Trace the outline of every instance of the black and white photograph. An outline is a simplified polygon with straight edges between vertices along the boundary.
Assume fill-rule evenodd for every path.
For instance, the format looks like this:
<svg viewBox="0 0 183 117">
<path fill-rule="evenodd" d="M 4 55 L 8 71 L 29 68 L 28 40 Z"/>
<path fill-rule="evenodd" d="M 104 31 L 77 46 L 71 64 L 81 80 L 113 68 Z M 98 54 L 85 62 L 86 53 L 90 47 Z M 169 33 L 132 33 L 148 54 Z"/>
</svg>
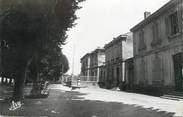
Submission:
<svg viewBox="0 0 183 117">
<path fill-rule="evenodd" d="M 183 0 L 0 0 L 0 117 L 183 117 Z"/>
</svg>

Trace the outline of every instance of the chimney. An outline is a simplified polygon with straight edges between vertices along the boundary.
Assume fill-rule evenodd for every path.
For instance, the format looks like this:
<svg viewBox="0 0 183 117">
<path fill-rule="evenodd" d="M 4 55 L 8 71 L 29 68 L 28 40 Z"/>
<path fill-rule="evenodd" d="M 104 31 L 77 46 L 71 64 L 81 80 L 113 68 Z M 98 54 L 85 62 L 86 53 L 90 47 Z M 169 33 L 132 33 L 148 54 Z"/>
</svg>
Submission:
<svg viewBox="0 0 183 117">
<path fill-rule="evenodd" d="M 144 12 L 144 19 L 145 19 L 151 15 L 151 12 L 146 12 L 148 11 Z"/>
</svg>

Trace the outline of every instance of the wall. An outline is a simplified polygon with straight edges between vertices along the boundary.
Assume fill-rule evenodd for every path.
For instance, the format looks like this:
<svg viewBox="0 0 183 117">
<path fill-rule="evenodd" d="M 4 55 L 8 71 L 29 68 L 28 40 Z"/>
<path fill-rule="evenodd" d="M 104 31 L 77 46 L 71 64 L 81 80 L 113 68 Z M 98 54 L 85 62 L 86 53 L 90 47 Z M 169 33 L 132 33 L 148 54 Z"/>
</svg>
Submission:
<svg viewBox="0 0 183 117">
<path fill-rule="evenodd" d="M 123 60 L 129 59 L 129 58 L 133 57 L 133 39 L 131 31 L 130 33 L 125 34 L 127 35 L 127 37 L 126 41 L 122 41 L 122 49 L 123 55 L 122 56 Z"/>
<path fill-rule="evenodd" d="M 183 14 L 182 15 L 183 11 L 182 4 L 177 4 L 177 5 L 170 9 L 169 9 L 158 16 L 158 17 L 151 19 L 151 22 L 133 32 L 134 40 L 134 65 L 135 75 L 134 83 L 137 84 L 161 87 L 162 86 L 173 88 L 174 88 L 175 83 L 174 72 L 174 66 L 172 56 L 177 53 L 182 52 L 183 52 L 183 36 L 182 32 L 183 26 L 182 22 L 178 25 L 182 28 L 180 28 L 180 33 L 170 38 L 167 34 L 167 28 L 166 19 L 170 13 L 171 13 L 177 10 L 179 15 L 178 14 L 179 19 L 177 20 L 181 21 L 180 18 L 182 18 Z M 159 34 L 159 38 L 161 41 L 161 43 L 154 46 L 151 45 L 153 40 L 153 34 L 152 27 L 154 22 L 158 22 Z M 144 40 L 146 47 L 144 50 L 139 50 L 140 44 L 141 43 L 142 43 L 139 38 L 139 34 L 142 29 L 144 32 Z"/>
</svg>

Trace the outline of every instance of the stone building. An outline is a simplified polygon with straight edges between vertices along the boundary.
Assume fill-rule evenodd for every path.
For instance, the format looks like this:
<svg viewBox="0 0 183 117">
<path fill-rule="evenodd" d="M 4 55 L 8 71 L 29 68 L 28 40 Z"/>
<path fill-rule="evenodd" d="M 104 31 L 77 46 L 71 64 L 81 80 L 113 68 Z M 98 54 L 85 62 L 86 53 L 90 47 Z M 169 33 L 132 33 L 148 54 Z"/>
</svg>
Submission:
<svg viewBox="0 0 183 117">
<path fill-rule="evenodd" d="M 133 90 L 134 80 L 134 67 L 133 58 L 128 58 L 130 59 L 126 59 L 125 62 L 125 74 L 124 72 L 125 76 L 125 81 L 124 85 L 125 85 L 123 89 L 121 90 Z"/>
<path fill-rule="evenodd" d="M 99 69 L 99 80 L 98 85 L 101 87 L 105 88 L 106 74 L 107 74 L 106 69 L 105 63 L 104 65 L 100 66 Z"/>
<path fill-rule="evenodd" d="M 83 80 L 85 81 L 89 80 L 90 72 L 90 53 L 88 53 L 86 54 L 82 57 L 80 61 L 81 65 L 81 74 L 80 72 L 81 76 L 85 76 Z"/>
<path fill-rule="evenodd" d="M 94 50 L 90 55 L 91 58 L 90 71 L 91 69 L 90 76 L 92 76 L 96 78 L 94 80 L 98 82 L 99 80 L 99 76 L 100 78 L 99 70 L 100 66 L 104 65 L 105 61 L 105 56 L 104 49 L 102 48 L 98 48 Z"/>
<path fill-rule="evenodd" d="M 98 48 L 96 49 L 90 53 L 88 53 L 84 56 L 81 59 L 81 75 L 86 77 L 87 75 L 87 78 L 84 78 L 88 81 L 97 81 L 98 83 L 99 79 L 100 76 L 99 71 L 100 66 L 103 66 L 105 62 L 105 56 L 104 49 L 102 48 Z"/>
<path fill-rule="evenodd" d="M 183 91 L 183 75 L 182 77 L 183 60 L 182 56 L 183 50 L 183 5 L 182 0 L 171 0 L 166 4 L 154 13 L 150 14 L 149 12 L 145 12 L 145 16 L 144 20 L 132 28 L 131 31 L 133 34 L 134 42 L 133 40 L 134 46 L 134 83 L 136 87 L 145 89 L 146 87 L 150 90 L 160 91 L 159 93 L 165 92 L 173 90 L 179 91 Z"/>
<path fill-rule="evenodd" d="M 121 35 L 116 38 L 115 38 L 110 42 L 104 46 L 105 50 L 106 59 L 105 64 L 106 62 L 105 67 L 106 71 L 104 77 L 105 75 L 105 81 L 102 81 L 105 83 L 106 87 L 107 88 L 118 87 L 120 83 L 124 82 L 125 80 L 125 60 L 132 57 L 133 55 L 133 46 L 132 33 L 126 33 L 128 34 Z"/>
</svg>

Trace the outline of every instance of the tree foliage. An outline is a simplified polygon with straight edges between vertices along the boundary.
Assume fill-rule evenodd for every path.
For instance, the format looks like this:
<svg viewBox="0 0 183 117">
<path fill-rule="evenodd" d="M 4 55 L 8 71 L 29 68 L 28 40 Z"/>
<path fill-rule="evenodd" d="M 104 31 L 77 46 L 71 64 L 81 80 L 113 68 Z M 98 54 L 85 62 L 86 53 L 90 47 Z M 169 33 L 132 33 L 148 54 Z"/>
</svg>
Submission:
<svg viewBox="0 0 183 117">
<path fill-rule="evenodd" d="M 43 68 L 50 70 L 52 69 L 57 58 L 59 62 L 59 53 L 61 53 L 60 47 L 63 45 L 67 37 L 66 32 L 75 25 L 74 22 L 77 18 L 75 14 L 76 10 L 80 8 L 78 5 L 82 0 L 0 0 L 0 36 L 2 53 L 1 56 L 2 69 L 3 73 L 13 76 L 15 79 L 15 84 L 13 96 L 15 97 L 15 100 L 20 100 L 23 96 L 23 84 L 25 79 L 25 75 L 29 69 L 30 73 L 31 71 L 31 76 L 36 82 L 42 72 Z M 42 64 L 42 60 L 43 62 L 45 57 L 47 59 L 48 65 Z"/>
<path fill-rule="evenodd" d="M 49 56 L 55 52 L 61 52 L 56 50 L 62 45 L 63 45 L 67 37 L 67 33 L 68 29 L 74 26 L 74 22 L 77 18 L 75 14 L 75 11 L 80 8 L 78 5 L 78 3 L 84 0 L 1 0 L 1 37 L 3 44 L 3 50 L 4 52 L 2 61 L 6 61 L 7 59 L 11 59 L 9 63 L 3 62 L 7 65 L 2 65 L 7 69 L 4 71 L 8 71 L 11 73 L 16 70 L 15 63 L 19 64 L 22 61 L 28 61 L 32 56 L 37 56 L 38 61 L 40 61 L 42 57 Z"/>
<path fill-rule="evenodd" d="M 60 76 L 67 72 L 69 68 L 69 65 L 67 57 L 61 52 L 58 54 L 59 53 L 54 53 L 53 51 L 52 55 L 46 55 L 44 58 L 43 56 L 40 62 L 40 69 L 39 74 L 40 72 L 40 77 L 46 80 L 59 80 Z"/>
</svg>

